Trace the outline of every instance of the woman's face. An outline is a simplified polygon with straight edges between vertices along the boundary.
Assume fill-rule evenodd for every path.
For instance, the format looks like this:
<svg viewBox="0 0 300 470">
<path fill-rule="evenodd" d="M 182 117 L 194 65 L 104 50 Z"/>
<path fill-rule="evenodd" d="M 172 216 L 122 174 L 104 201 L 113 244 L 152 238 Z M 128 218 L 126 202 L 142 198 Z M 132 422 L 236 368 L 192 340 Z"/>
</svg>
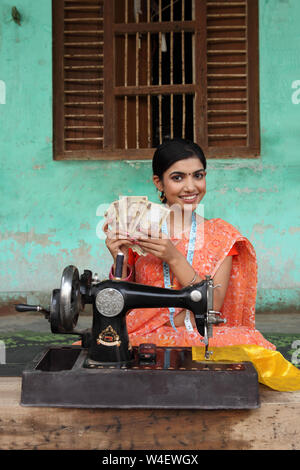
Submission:
<svg viewBox="0 0 300 470">
<path fill-rule="evenodd" d="M 191 157 L 179 161 L 175 163 L 164 172 L 162 180 L 160 180 L 158 176 L 153 176 L 154 183 L 159 191 L 163 191 L 167 200 L 168 205 L 179 204 L 182 208 L 185 206 L 195 210 L 197 206 L 203 198 L 206 192 L 206 184 L 205 177 L 206 173 L 202 163 L 198 157 Z"/>
</svg>

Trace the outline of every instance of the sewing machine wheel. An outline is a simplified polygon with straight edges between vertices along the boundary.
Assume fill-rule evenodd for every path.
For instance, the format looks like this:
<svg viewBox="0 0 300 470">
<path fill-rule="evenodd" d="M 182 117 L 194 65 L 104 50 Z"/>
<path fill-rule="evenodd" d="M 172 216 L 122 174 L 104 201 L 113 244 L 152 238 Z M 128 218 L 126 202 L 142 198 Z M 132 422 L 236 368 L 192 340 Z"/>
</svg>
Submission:
<svg viewBox="0 0 300 470">
<path fill-rule="evenodd" d="M 81 299 L 79 274 L 78 270 L 75 266 L 69 265 L 64 269 L 61 281 L 60 296 L 60 317 L 61 325 L 66 332 L 69 332 L 73 330 L 77 324 L 79 313 L 82 307 Z"/>
<path fill-rule="evenodd" d="M 60 289 L 54 289 L 52 292 L 50 306 L 50 317 L 49 319 L 52 333 L 60 333 Z"/>
</svg>

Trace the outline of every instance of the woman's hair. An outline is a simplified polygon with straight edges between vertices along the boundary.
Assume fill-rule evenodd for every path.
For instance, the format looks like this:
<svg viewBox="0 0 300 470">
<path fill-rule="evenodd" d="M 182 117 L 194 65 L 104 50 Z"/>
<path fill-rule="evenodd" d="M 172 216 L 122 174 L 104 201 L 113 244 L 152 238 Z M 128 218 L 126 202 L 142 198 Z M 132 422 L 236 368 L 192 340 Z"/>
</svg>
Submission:
<svg viewBox="0 0 300 470">
<path fill-rule="evenodd" d="M 185 159 L 193 157 L 197 157 L 202 163 L 205 170 L 206 168 L 206 159 L 204 154 L 200 146 L 193 142 L 189 140 L 185 140 L 180 138 L 173 138 L 175 139 L 166 140 L 161 144 L 157 148 L 154 154 L 152 162 L 153 175 L 157 175 L 161 180 L 165 171 L 176 162 Z"/>
</svg>

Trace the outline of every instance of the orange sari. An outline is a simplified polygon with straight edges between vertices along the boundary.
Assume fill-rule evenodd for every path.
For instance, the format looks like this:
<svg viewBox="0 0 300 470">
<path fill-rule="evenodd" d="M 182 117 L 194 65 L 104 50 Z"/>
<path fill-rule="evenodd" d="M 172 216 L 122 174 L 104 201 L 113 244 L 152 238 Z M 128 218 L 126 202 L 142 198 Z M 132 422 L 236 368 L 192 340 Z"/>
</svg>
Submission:
<svg viewBox="0 0 300 470">
<path fill-rule="evenodd" d="M 217 270 L 234 245 L 237 249 L 238 255 L 232 257 L 232 268 L 228 287 L 221 311 L 223 317 L 227 318 L 227 323 L 213 326 L 213 335 L 208 344 L 213 347 L 253 344 L 269 349 L 276 350 L 275 346 L 266 340 L 259 331 L 255 329 L 255 309 L 257 285 L 257 268 L 256 255 L 253 247 L 249 241 L 244 237 L 230 224 L 219 218 L 209 220 L 197 225 L 197 238 L 193 261 L 193 266 L 196 271 L 203 278 L 207 275 L 214 277 Z M 203 339 L 195 328 L 192 332 L 187 331 L 185 327 L 177 327 L 177 331 L 170 326 L 164 326 L 169 320 L 169 310 L 165 308 L 152 308 L 148 309 L 134 309 L 127 314 L 127 325 L 130 341 L 134 347 L 142 343 L 154 343 L 158 346 L 204 346 Z M 139 256 L 135 264 L 135 282 L 143 284 L 164 287 L 163 262 L 153 255 Z M 188 248 L 188 237 L 184 237 L 179 240 L 173 240 L 178 250 L 186 256 Z M 175 277 L 173 284 L 175 289 L 182 288 Z M 180 309 L 176 309 L 174 314 L 179 313 Z"/>
</svg>

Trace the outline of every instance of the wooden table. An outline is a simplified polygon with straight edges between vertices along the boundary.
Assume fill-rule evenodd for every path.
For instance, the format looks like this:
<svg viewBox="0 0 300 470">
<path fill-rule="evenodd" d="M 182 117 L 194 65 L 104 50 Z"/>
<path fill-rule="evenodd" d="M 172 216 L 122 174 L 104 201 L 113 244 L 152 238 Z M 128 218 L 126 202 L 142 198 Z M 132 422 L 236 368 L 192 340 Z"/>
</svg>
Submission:
<svg viewBox="0 0 300 470">
<path fill-rule="evenodd" d="M 20 405 L 21 377 L 0 377 L 0 448 L 4 450 L 12 449 L 17 450 L 31 449 L 48 450 L 82 450 L 101 449 L 112 450 L 119 449 L 128 450 L 132 449 L 153 450 L 200 450 L 204 449 L 231 450 L 266 450 L 281 449 L 285 450 L 300 449 L 300 392 L 276 392 L 262 385 L 260 387 L 261 407 L 254 410 L 148 410 L 88 409 L 76 409 L 24 407 Z"/>
</svg>

